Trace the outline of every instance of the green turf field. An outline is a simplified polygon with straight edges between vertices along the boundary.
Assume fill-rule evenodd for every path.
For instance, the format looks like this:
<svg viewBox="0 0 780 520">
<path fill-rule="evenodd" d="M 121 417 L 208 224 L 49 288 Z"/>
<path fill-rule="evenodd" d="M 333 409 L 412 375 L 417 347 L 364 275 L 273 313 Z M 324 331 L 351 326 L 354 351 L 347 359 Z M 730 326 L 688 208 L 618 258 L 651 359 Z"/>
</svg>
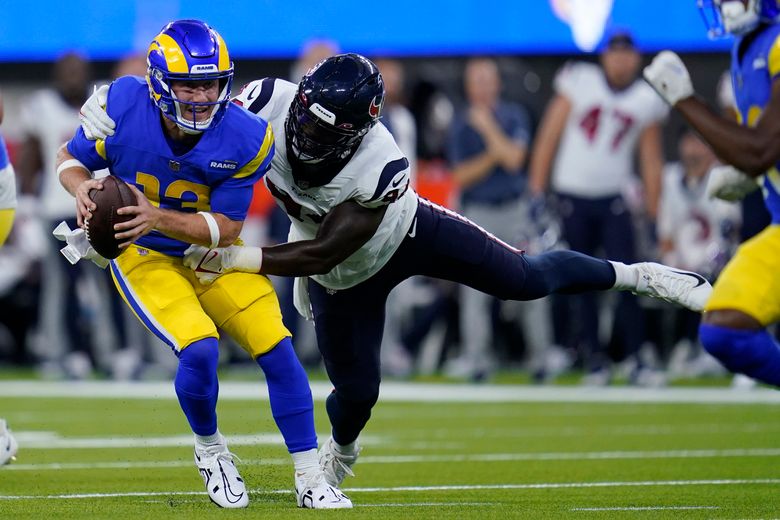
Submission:
<svg viewBox="0 0 780 520">
<path fill-rule="evenodd" d="M 311 518 L 318 515 L 370 518 L 487 518 L 572 519 L 622 518 L 767 519 L 780 517 L 780 399 L 752 399 L 748 391 L 729 404 L 728 389 L 714 389 L 711 400 L 703 389 L 699 402 L 660 402 L 651 397 L 640 402 L 632 389 L 611 388 L 602 400 L 592 389 L 573 389 L 557 398 L 554 391 L 517 386 L 517 393 L 529 396 L 516 402 L 468 402 L 486 387 L 430 385 L 438 393 L 465 402 L 412 402 L 383 395 L 364 436 L 364 450 L 356 469 L 357 477 L 346 480 L 344 488 L 357 507 L 351 511 L 321 512 L 297 509 L 292 491 L 292 467 L 263 398 L 231 396 L 230 386 L 224 386 L 219 408 L 220 425 L 241 461 L 237 464 L 252 494 L 248 510 L 220 510 L 209 502 L 192 459 L 191 435 L 174 398 L 134 398 L 145 393 L 132 389 L 119 396 L 91 398 L 58 395 L 56 390 L 36 396 L 32 386 L 24 391 L 0 384 L 0 415 L 7 418 L 21 445 L 17 461 L 0 469 L 0 518 L 20 519 L 271 518 Z M 322 399 L 315 402 L 320 441 L 328 432 Z M 579 402 L 578 394 L 594 397 Z"/>
</svg>

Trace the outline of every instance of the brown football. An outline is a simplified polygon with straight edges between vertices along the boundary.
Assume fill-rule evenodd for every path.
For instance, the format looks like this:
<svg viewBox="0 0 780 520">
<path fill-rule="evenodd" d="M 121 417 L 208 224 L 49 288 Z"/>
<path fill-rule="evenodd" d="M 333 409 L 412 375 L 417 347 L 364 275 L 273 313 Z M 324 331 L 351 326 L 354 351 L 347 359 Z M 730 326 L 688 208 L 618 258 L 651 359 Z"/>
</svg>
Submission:
<svg viewBox="0 0 780 520">
<path fill-rule="evenodd" d="M 86 221 L 86 232 L 88 240 L 97 253 L 106 258 L 114 260 L 122 251 L 119 247 L 120 242 L 115 237 L 114 225 L 132 219 L 132 215 L 125 216 L 116 214 L 118 209 L 127 206 L 133 206 L 137 204 L 136 196 L 125 182 L 112 175 L 104 178 L 102 190 L 91 189 L 88 195 L 97 207 L 92 213 L 92 217 Z"/>
</svg>

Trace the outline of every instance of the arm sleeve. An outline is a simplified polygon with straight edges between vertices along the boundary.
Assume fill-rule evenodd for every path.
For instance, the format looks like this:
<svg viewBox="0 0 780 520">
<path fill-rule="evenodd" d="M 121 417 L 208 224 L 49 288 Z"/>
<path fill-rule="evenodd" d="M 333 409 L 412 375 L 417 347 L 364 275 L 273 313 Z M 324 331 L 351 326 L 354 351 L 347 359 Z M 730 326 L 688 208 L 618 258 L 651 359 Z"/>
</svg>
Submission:
<svg viewBox="0 0 780 520">
<path fill-rule="evenodd" d="M 108 168 L 111 165 L 107 158 L 106 152 L 105 141 L 101 140 L 93 141 L 88 140 L 85 136 L 82 128 L 79 127 L 74 137 L 68 142 L 67 147 L 68 152 L 92 171 Z"/>
</svg>

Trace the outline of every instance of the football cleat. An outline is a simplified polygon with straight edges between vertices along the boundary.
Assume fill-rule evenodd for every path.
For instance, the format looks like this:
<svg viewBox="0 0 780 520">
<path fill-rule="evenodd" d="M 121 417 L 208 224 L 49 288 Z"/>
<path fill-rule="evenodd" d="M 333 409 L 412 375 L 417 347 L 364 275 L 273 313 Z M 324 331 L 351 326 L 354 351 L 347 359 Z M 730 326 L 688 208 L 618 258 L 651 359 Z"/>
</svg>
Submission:
<svg viewBox="0 0 780 520">
<path fill-rule="evenodd" d="M 194 456 L 196 465 L 202 475 L 210 500 L 222 508 L 244 508 L 248 506 L 248 494 L 243 481 L 233 461 L 234 455 L 228 451 L 227 445 L 223 437 L 221 444 L 206 446 L 201 446 L 196 443 Z"/>
<path fill-rule="evenodd" d="M 335 486 L 331 485 L 326 481 L 323 471 L 318 471 L 312 474 L 295 472 L 295 486 L 298 507 L 314 509 L 332 509 L 353 508 L 351 500 Z"/>
<path fill-rule="evenodd" d="M 669 302 L 676 303 L 696 312 L 702 311 L 712 291 L 712 286 L 704 277 L 696 273 L 672 268 L 661 264 L 649 262 L 642 262 L 630 266 L 637 270 L 638 276 L 637 286 L 632 292 L 636 294 L 659 298 Z"/>
<path fill-rule="evenodd" d="M 0 466 L 4 465 L 16 459 L 16 454 L 18 450 L 18 444 L 11 432 L 7 427 L 7 423 L 4 419 L 0 419 Z"/>
<path fill-rule="evenodd" d="M 352 468 L 356 461 L 360 452 L 360 448 L 356 445 L 355 452 L 353 455 L 346 455 L 341 453 L 336 450 L 335 444 L 331 436 L 326 442 L 319 451 L 319 458 L 320 466 L 323 471 L 326 480 L 329 485 L 338 488 L 341 484 L 347 475 L 354 476 Z"/>
</svg>

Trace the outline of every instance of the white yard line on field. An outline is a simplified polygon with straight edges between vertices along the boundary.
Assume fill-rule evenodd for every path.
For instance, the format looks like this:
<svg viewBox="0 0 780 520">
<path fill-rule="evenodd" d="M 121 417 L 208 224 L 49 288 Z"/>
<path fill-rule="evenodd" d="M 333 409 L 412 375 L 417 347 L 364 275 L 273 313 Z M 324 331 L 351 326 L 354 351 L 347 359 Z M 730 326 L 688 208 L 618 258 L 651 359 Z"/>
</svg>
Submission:
<svg viewBox="0 0 780 520">
<path fill-rule="evenodd" d="M 780 457 L 780 449 L 775 448 L 759 449 L 673 450 L 645 451 L 568 452 L 516 453 L 433 455 L 374 456 L 360 457 L 360 465 L 377 464 L 442 463 L 477 462 L 553 461 L 665 459 L 720 458 L 751 457 Z M 14 463 L 2 468 L 2 472 L 11 471 L 20 471 L 118 469 L 174 467 L 188 467 L 192 465 L 191 461 L 175 460 L 173 461 L 139 461 L 47 463 Z M 241 465 L 247 466 L 260 465 L 284 465 L 290 463 L 290 458 L 242 459 Z M 231 438 L 231 445 L 238 445 Z"/>
<path fill-rule="evenodd" d="M 728 388 L 669 388 L 653 389 L 630 387 L 609 387 L 603 388 L 572 386 L 487 385 L 397 382 L 392 381 L 381 384 L 381 401 L 428 402 L 536 402 L 661 403 L 780 404 L 780 392 L 765 388 L 756 388 L 749 391 L 740 391 Z M 153 399 L 176 399 L 173 386 L 170 382 L 138 382 L 124 383 L 108 381 L 59 382 L 41 381 L 0 381 L 0 397 L 92 398 Z M 220 400 L 268 400 L 267 386 L 261 383 L 235 382 L 220 383 Z M 318 381 L 311 383 L 314 399 L 323 400 L 330 394 L 332 387 L 330 383 Z"/>
<path fill-rule="evenodd" d="M 584 488 L 634 487 L 656 487 L 745 485 L 780 485 L 780 479 L 715 479 L 713 480 L 684 480 L 650 481 L 598 482 L 542 483 L 508 484 L 464 485 L 420 486 L 344 488 L 345 493 L 379 493 L 402 492 L 439 491 L 503 490 L 567 489 Z M 204 491 L 174 491 L 170 492 L 137 492 L 103 493 L 60 494 L 46 495 L 0 495 L 0 500 L 72 499 L 134 497 L 180 496 L 203 495 Z M 290 494 L 293 490 L 285 489 L 274 490 L 254 489 L 249 493 L 257 493 Z"/>
<path fill-rule="evenodd" d="M 635 506 L 633 507 L 591 507 L 571 508 L 570 511 L 592 512 L 613 511 L 645 511 L 668 510 L 709 510 L 720 509 L 720 506 Z"/>
</svg>

